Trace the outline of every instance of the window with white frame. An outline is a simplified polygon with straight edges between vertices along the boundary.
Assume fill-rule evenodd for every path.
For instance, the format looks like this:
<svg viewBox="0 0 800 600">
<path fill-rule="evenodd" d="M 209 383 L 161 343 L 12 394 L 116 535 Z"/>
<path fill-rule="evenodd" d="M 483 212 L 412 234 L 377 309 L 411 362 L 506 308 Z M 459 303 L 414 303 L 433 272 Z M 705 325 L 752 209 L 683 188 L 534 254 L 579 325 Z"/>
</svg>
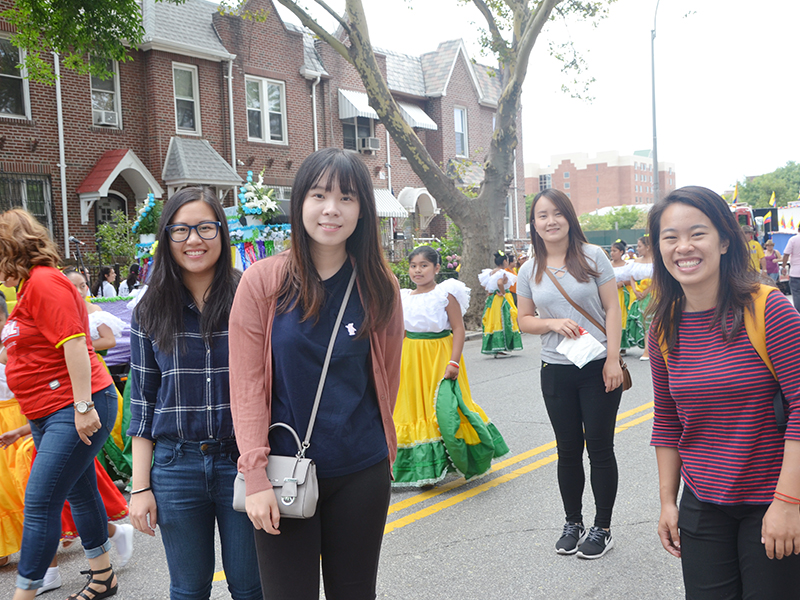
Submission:
<svg viewBox="0 0 800 600">
<path fill-rule="evenodd" d="M 201 135 L 200 119 L 198 73 L 196 66 L 173 63 L 173 78 L 176 124 L 177 133 Z"/>
<path fill-rule="evenodd" d="M 568 189 L 570 188 L 570 184 L 569 182 L 565 182 L 564 185 L 564 189 Z"/>
<path fill-rule="evenodd" d="M 570 172 L 566 171 L 563 174 L 563 178 L 568 179 L 570 176 Z"/>
<path fill-rule="evenodd" d="M 105 79 L 92 75 L 90 77 L 92 112 L 92 124 L 98 126 L 121 128 L 122 124 L 120 103 L 118 63 L 110 59 L 102 59 L 94 58 L 93 60 L 101 61 L 111 76 Z"/>
<path fill-rule="evenodd" d="M 24 52 L 13 45 L 9 39 L 0 37 L 0 115 L 4 116 L 31 119 L 28 83 L 24 71 L 18 67 L 25 58 Z"/>
<path fill-rule="evenodd" d="M 466 108 L 460 107 L 454 107 L 454 114 L 455 146 L 455 152 L 457 156 L 468 156 L 468 143 L 467 120 L 467 113 Z"/>
<path fill-rule="evenodd" d="M 343 148 L 355 151 L 359 150 L 358 144 L 360 139 L 373 137 L 373 120 L 365 117 L 355 117 L 342 120 L 343 134 Z"/>
<path fill-rule="evenodd" d="M 552 176 L 549 174 L 539 175 L 539 191 L 543 191 L 552 187 Z"/>
<path fill-rule="evenodd" d="M 244 79 L 246 83 L 246 94 L 248 129 L 248 140 L 284 144 L 288 143 L 286 117 L 285 85 L 283 82 L 248 76 Z"/>
</svg>

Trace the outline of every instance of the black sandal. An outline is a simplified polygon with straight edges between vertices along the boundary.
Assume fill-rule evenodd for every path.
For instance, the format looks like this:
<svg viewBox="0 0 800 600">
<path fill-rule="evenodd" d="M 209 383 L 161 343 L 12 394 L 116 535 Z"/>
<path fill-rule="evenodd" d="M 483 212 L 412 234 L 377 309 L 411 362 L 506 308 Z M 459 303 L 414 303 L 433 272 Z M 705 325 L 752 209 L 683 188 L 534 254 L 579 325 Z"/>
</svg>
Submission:
<svg viewBox="0 0 800 600">
<path fill-rule="evenodd" d="M 69 596 L 67 600 L 102 600 L 115 595 L 118 590 L 118 584 L 116 583 L 111 587 L 111 582 L 115 575 L 111 566 L 107 568 L 99 571 L 88 570 L 79 572 L 88 576 L 88 580 L 83 589 L 79 592 Z M 104 574 L 102 573 L 112 572 L 105 580 L 94 579 L 95 575 Z M 100 592 L 88 587 L 92 584 L 105 587 L 104 591 Z M 91 597 L 87 595 L 87 592 L 92 594 Z"/>
</svg>

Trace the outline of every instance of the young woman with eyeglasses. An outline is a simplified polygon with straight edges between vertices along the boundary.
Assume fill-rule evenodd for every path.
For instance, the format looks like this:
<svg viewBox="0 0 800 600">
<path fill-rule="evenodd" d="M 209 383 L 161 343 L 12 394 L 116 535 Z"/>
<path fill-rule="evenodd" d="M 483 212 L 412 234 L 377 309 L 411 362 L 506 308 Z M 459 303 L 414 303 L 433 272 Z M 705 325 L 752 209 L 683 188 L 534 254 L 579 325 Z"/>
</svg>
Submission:
<svg viewBox="0 0 800 600">
<path fill-rule="evenodd" d="M 158 231 L 159 248 L 146 293 L 134 311 L 131 326 L 131 422 L 129 433 L 133 438 L 133 470 L 131 500 L 131 521 L 137 529 L 151 536 L 160 525 L 170 574 L 170 598 L 205 600 L 210 596 L 215 564 L 214 547 L 215 525 L 219 528 L 223 564 L 230 594 L 236 600 L 254 600 L 262 598 L 252 528 L 246 515 L 232 510 L 233 487 L 239 454 L 234 436 L 229 397 L 228 351 L 228 317 L 240 274 L 232 268 L 229 236 L 222 207 L 210 190 L 194 187 L 181 190 L 165 203 Z"/>
</svg>

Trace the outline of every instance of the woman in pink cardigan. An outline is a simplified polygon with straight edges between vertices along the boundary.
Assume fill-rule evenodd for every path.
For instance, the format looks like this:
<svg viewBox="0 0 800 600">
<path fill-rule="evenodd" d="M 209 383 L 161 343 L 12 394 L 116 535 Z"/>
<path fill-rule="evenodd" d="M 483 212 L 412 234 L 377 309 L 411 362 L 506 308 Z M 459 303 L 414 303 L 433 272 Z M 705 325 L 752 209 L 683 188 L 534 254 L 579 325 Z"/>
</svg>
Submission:
<svg viewBox="0 0 800 600">
<path fill-rule="evenodd" d="M 404 323 L 397 282 L 385 262 L 379 242 L 377 214 L 370 174 L 358 155 L 331 147 L 312 154 L 300 167 L 291 193 L 292 250 L 254 264 L 244 273 L 233 304 L 230 325 L 231 404 L 240 456 L 238 465 L 246 481 L 246 511 L 256 530 L 256 542 L 264 599 L 276 598 L 317 599 L 319 595 L 319 564 L 321 555 L 325 590 L 328 599 L 371 600 L 375 598 L 378 561 L 390 496 L 391 466 L 396 453 L 396 438 L 392 415 L 398 387 Z M 277 499 L 265 472 L 270 453 L 293 456 L 298 450 L 292 436 L 280 428 L 268 438 L 268 426 L 275 421 L 290 424 L 303 438 L 308 425 L 327 347 L 348 283 L 355 269 L 357 285 L 350 296 L 338 332 L 307 456 L 315 461 L 319 480 L 319 501 L 312 519 L 281 519 Z"/>
</svg>

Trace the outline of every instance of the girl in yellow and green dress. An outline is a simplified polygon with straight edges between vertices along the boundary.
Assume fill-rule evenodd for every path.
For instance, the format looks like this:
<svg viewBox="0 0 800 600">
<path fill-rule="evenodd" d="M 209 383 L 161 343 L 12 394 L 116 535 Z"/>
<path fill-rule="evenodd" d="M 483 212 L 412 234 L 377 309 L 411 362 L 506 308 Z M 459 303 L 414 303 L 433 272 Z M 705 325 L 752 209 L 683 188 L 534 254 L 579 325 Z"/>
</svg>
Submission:
<svg viewBox="0 0 800 600">
<path fill-rule="evenodd" d="M 609 254 L 614 271 L 622 315 L 622 323 L 624 327 L 627 322 L 628 306 L 635 299 L 630 284 L 630 279 L 629 275 L 630 263 L 625 260 L 627 245 L 624 240 L 618 239 L 610 246 Z M 630 346 L 627 331 L 623 328 L 620 345 L 621 349 L 621 355 L 625 355 L 627 350 Z"/>
<path fill-rule="evenodd" d="M 489 294 L 486 299 L 482 323 L 483 335 L 482 353 L 491 355 L 495 357 L 508 355 L 509 351 L 522 349 L 522 342 L 517 320 L 517 308 L 509 289 L 517 281 L 517 276 L 507 271 L 509 261 L 503 250 L 494 254 L 495 269 L 485 269 L 478 275 L 479 281 Z"/>
<path fill-rule="evenodd" d="M 631 348 L 635 346 L 645 349 L 640 359 L 644 361 L 649 360 L 649 355 L 647 345 L 647 333 L 649 329 L 649 321 L 646 317 L 646 309 L 650 301 L 650 289 L 653 271 L 653 261 L 649 236 L 647 233 L 637 241 L 637 258 L 629 266 L 628 275 L 634 298 L 628 307 L 628 313 L 625 330 Z"/>
<path fill-rule="evenodd" d="M 465 337 L 463 316 L 469 305 L 470 289 L 456 279 L 449 279 L 437 285 L 435 279 L 440 267 L 439 253 L 427 246 L 415 248 L 409 258 L 409 274 L 416 290 L 401 290 L 406 335 L 403 344 L 400 385 L 393 416 L 398 440 L 398 453 L 393 468 L 395 486 L 426 486 L 440 481 L 450 472 L 458 472 L 468 479 L 488 472 L 493 459 L 509 452 L 502 436 L 486 414 L 472 399 L 462 354 Z"/>
</svg>

